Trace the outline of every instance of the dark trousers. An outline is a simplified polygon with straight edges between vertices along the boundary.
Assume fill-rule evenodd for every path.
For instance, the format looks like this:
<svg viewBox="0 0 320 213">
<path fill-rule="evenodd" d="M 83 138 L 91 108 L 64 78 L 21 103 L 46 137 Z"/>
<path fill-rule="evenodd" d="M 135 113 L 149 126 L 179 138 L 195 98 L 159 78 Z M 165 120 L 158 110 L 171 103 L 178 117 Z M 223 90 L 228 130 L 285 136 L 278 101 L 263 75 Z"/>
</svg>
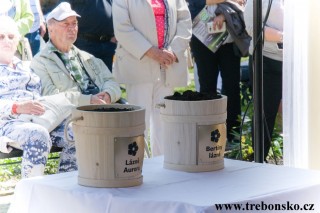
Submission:
<svg viewBox="0 0 320 213">
<path fill-rule="evenodd" d="M 264 119 L 265 117 L 264 124 L 264 160 L 268 155 L 268 153 L 271 146 L 271 141 L 275 123 L 275 121 L 282 97 L 282 61 L 273 60 L 267 57 L 263 57 L 263 95 Z M 252 59 L 250 56 L 250 67 L 252 67 Z M 249 69 L 252 71 L 252 68 Z M 251 80 L 252 82 L 252 77 Z"/>
<path fill-rule="evenodd" d="M 227 136 L 228 140 L 232 140 L 234 137 L 231 132 L 233 128 L 237 132 L 239 131 L 240 121 L 238 117 L 241 115 L 240 90 L 240 57 L 235 55 L 233 48 L 233 43 L 222 45 L 215 54 L 206 47 L 206 46 L 193 36 L 191 40 L 191 48 L 195 61 L 197 65 L 199 80 L 200 88 L 200 92 L 212 94 L 217 92 L 217 81 L 219 72 L 221 73 L 222 81 L 222 93 L 228 97 L 227 108 Z"/>
<path fill-rule="evenodd" d="M 75 46 L 82 50 L 83 50 L 91 54 L 100 59 L 106 64 L 110 71 L 111 73 L 112 71 L 113 57 L 115 53 L 116 45 L 115 43 L 111 42 L 103 42 L 91 41 L 84 39 L 80 38 L 79 37 L 75 43 Z"/>
</svg>

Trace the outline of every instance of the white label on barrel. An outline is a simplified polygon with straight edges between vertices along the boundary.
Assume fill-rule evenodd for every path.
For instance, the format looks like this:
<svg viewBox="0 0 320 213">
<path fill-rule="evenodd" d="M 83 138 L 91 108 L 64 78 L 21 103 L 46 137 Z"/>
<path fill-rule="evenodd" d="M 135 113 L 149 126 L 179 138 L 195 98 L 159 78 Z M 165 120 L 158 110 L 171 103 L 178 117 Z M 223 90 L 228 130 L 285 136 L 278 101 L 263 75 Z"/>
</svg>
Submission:
<svg viewBox="0 0 320 213">
<path fill-rule="evenodd" d="M 115 177 L 120 178 L 126 178 L 137 177 L 141 176 L 144 154 L 144 135 L 134 137 L 116 137 L 114 140 L 114 148 L 115 158 L 114 162 L 115 172 Z"/>
<path fill-rule="evenodd" d="M 220 160 L 224 158 L 224 154 L 226 142 L 226 128 L 225 124 L 218 124 L 214 125 L 201 125 L 197 126 L 198 156 L 198 164 L 209 164 L 215 161 L 216 161 Z"/>
</svg>

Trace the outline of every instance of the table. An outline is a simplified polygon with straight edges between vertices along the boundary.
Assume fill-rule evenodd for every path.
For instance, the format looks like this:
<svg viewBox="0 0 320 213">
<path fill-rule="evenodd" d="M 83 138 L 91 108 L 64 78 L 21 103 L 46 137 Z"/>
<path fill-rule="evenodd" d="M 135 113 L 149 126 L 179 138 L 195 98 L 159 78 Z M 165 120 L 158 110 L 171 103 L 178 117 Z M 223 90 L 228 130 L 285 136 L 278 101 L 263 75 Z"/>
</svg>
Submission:
<svg viewBox="0 0 320 213">
<path fill-rule="evenodd" d="M 116 213 L 142 213 L 146 212 L 155 213 L 174 212 L 181 213 L 188 212 L 235 212 L 224 209 L 217 211 L 215 204 L 262 204 L 270 208 L 276 208 L 271 204 L 286 205 L 298 205 L 310 204 L 309 208 L 313 207 L 316 211 L 305 211 L 309 212 L 320 212 L 320 172 L 316 171 L 290 168 L 289 167 L 240 161 L 225 159 L 225 168 L 218 171 L 198 173 L 190 173 L 163 169 L 163 156 L 144 160 L 143 171 L 144 180 L 142 185 L 128 188 L 96 188 L 77 185 L 77 172 L 64 173 L 20 180 L 15 189 L 15 196 L 8 212 L 55 213 L 105 213 L 109 212 Z M 263 212 L 259 208 L 249 212 Z M 275 211 L 279 212 L 291 212 L 289 211 Z"/>
</svg>

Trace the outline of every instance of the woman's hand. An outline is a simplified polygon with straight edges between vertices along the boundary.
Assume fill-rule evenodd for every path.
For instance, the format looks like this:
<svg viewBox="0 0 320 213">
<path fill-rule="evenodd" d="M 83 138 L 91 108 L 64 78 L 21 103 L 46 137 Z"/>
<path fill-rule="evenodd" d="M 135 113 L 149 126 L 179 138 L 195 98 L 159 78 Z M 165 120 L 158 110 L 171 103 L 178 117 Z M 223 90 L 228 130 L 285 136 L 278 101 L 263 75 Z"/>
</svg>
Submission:
<svg viewBox="0 0 320 213">
<path fill-rule="evenodd" d="M 223 14 L 219 14 L 221 15 L 216 16 L 213 21 L 213 27 L 216 31 L 217 27 L 220 31 L 221 27 L 222 29 L 223 23 L 225 20 L 225 18 Z"/>
<path fill-rule="evenodd" d="M 212 5 L 222 3 L 227 1 L 225 0 L 206 0 L 206 5 Z M 246 2 L 246 0 L 230 0 L 232 1 L 240 5 L 240 6 L 244 6 Z"/>
<path fill-rule="evenodd" d="M 46 110 L 44 106 L 38 101 L 29 100 L 27 101 L 17 102 L 16 105 L 17 105 L 16 112 L 19 114 L 27 114 L 40 115 L 44 114 L 45 110 Z"/>
<path fill-rule="evenodd" d="M 165 49 L 159 49 L 155 47 L 151 47 L 146 53 L 146 57 L 147 56 L 153 59 L 158 62 L 161 66 L 162 67 L 166 69 L 167 67 L 168 66 L 175 62 L 177 59 L 173 52 L 170 51 Z"/>
<path fill-rule="evenodd" d="M 226 1 L 224 0 L 206 0 L 206 5 L 212 5 L 222 3 Z"/>
<path fill-rule="evenodd" d="M 241 6 L 244 6 L 246 2 L 246 0 L 233 0 L 231 1 L 235 2 Z"/>
</svg>

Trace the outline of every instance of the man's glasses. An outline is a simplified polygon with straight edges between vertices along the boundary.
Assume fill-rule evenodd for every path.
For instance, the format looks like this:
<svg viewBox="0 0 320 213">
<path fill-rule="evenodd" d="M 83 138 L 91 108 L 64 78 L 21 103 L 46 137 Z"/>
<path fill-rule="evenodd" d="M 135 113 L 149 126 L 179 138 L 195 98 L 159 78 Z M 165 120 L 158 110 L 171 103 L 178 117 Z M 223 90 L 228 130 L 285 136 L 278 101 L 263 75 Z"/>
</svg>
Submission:
<svg viewBox="0 0 320 213">
<path fill-rule="evenodd" d="M 3 41 L 6 37 L 10 40 L 14 40 L 15 36 L 14 34 L 1 34 L 0 32 L 0 41 Z"/>
</svg>

